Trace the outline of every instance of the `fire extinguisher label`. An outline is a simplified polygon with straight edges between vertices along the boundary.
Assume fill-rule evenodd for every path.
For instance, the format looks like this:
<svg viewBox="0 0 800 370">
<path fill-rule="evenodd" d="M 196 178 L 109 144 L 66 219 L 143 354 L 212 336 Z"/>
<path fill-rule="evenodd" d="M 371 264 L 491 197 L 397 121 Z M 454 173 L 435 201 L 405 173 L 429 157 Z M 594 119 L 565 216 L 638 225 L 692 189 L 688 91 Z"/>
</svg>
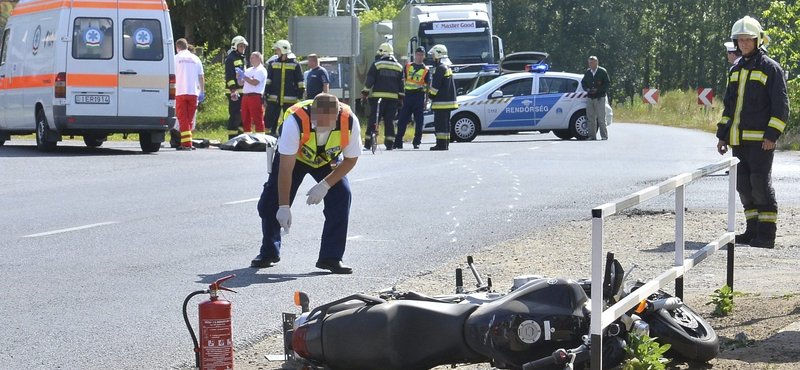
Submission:
<svg viewBox="0 0 800 370">
<path fill-rule="evenodd" d="M 201 320 L 201 326 L 202 330 L 201 339 L 201 358 L 202 370 L 228 370 L 233 369 L 233 349 L 232 344 L 231 321 L 230 317 L 223 319 L 205 319 Z"/>
</svg>

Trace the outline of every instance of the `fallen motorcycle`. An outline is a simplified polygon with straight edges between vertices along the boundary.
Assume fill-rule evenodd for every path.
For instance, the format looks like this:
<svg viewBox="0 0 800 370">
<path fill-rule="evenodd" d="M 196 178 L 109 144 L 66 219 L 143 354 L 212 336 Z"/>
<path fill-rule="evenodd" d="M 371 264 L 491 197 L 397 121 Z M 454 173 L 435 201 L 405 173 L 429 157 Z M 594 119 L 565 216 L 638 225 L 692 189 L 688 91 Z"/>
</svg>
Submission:
<svg viewBox="0 0 800 370">
<path fill-rule="evenodd" d="M 307 294 L 296 294 L 296 303 L 303 307 L 300 317 L 284 314 L 284 339 L 286 351 L 312 369 L 402 370 L 429 369 L 436 366 L 487 362 L 500 369 L 568 369 L 589 367 L 591 345 L 589 338 L 591 281 L 549 278 L 534 275 L 517 277 L 508 293 L 492 292 L 491 279 L 484 283 L 474 264 L 472 258 L 468 256 L 468 265 L 477 281 L 476 289 L 468 291 L 463 288 L 462 270 L 456 269 L 456 294 L 429 296 L 411 291 L 401 292 L 391 289 L 380 292 L 378 297 L 356 294 L 310 309 Z M 673 345 L 673 353 L 687 360 L 706 361 L 716 356 L 718 349 L 718 338 L 706 321 L 676 298 L 660 291 L 604 329 L 602 368 L 611 369 L 622 362 L 628 333 L 646 334 Z M 624 284 L 626 275 L 620 263 L 609 252 L 603 284 L 604 300 L 609 306 L 642 285 Z"/>
</svg>

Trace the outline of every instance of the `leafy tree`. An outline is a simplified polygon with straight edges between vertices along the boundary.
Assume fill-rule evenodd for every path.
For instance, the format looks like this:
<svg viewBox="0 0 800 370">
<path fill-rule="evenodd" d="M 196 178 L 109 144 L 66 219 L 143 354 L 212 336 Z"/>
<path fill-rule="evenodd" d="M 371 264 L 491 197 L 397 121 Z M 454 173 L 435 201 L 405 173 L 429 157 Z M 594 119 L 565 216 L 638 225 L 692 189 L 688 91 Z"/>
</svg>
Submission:
<svg viewBox="0 0 800 370">
<path fill-rule="evenodd" d="M 789 76 L 790 113 L 786 132 L 800 126 L 800 30 L 800 3 L 788 4 L 784 1 L 776 1 L 771 3 L 768 9 L 764 11 L 762 25 L 765 29 L 765 33 L 771 38 L 768 48 L 768 54 L 782 65 Z"/>
</svg>

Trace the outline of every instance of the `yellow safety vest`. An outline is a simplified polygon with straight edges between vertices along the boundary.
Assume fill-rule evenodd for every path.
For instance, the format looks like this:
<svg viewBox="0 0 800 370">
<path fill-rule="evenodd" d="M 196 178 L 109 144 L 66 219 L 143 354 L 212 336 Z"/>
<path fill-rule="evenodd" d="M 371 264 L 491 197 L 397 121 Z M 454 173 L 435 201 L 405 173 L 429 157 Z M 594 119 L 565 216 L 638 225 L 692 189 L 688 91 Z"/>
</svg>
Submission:
<svg viewBox="0 0 800 370">
<path fill-rule="evenodd" d="M 297 160 L 306 164 L 314 168 L 319 168 L 330 163 L 334 159 L 338 158 L 342 151 L 349 143 L 350 133 L 351 129 L 350 125 L 351 113 L 350 108 L 340 103 L 340 113 L 335 128 L 331 131 L 327 141 L 324 146 L 324 149 L 318 146 L 316 133 L 311 127 L 310 115 L 308 111 L 313 100 L 307 100 L 296 104 L 289 108 L 286 113 L 284 119 L 294 114 L 299 126 L 301 134 L 298 151 L 296 156 Z"/>
</svg>

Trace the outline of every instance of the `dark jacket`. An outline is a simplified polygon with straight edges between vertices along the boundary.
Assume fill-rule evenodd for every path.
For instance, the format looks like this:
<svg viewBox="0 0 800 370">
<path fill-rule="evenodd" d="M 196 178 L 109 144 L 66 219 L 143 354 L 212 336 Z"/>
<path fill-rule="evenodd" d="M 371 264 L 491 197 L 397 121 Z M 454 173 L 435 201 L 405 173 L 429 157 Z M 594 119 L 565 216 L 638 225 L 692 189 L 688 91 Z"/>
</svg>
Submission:
<svg viewBox="0 0 800 370">
<path fill-rule="evenodd" d="M 430 89 L 431 103 L 431 109 L 455 109 L 459 107 L 456 99 L 456 88 L 452 72 L 448 64 L 439 63 L 434 68 Z"/>
<path fill-rule="evenodd" d="M 582 88 L 587 92 L 591 89 L 597 89 L 596 93 L 592 94 L 588 94 L 588 97 L 595 99 L 605 97 L 610 86 L 610 79 L 606 69 L 598 66 L 596 73 L 593 76 L 591 69 L 587 69 L 581 82 Z"/>
<path fill-rule="evenodd" d="M 243 87 L 237 84 L 235 68 L 238 67 L 244 71 L 247 67 L 247 63 L 246 58 L 235 50 L 230 50 L 225 61 L 225 85 L 229 93 L 238 90 L 241 95 Z"/>
<path fill-rule="evenodd" d="M 748 59 L 743 58 L 730 69 L 727 87 L 723 101 L 724 107 L 722 118 L 718 124 L 717 137 L 730 145 L 755 144 L 760 145 L 765 138 L 771 141 L 776 142 L 785 129 L 788 118 L 789 104 L 786 79 L 783 70 L 779 64 L 764 54 L 763 50 L 759 49 L 754 56 Z"/>
<path fill-rule="evenodd" d="M 283 62 L 279 57 L 268 62 L 266 66 L 267 72 L 267 76 L 265 93 L 267 102 L 276 102 L 280 104 L 293 104 L 301 100 L 305 90 L 305 84 L 302 69 L 296 59 L 287 57 Z"/>
<path fill-rule="evenodd" d="M 365 95 L 372 91 L 371 97 L 376 98 L 380 98 L 397 99 L 404 96 L 403 68 L 392 55 L 383 56 L 372 64 L 368 72 L 364 88 L 362 90 L 362 95 Z"/>
</svg>

